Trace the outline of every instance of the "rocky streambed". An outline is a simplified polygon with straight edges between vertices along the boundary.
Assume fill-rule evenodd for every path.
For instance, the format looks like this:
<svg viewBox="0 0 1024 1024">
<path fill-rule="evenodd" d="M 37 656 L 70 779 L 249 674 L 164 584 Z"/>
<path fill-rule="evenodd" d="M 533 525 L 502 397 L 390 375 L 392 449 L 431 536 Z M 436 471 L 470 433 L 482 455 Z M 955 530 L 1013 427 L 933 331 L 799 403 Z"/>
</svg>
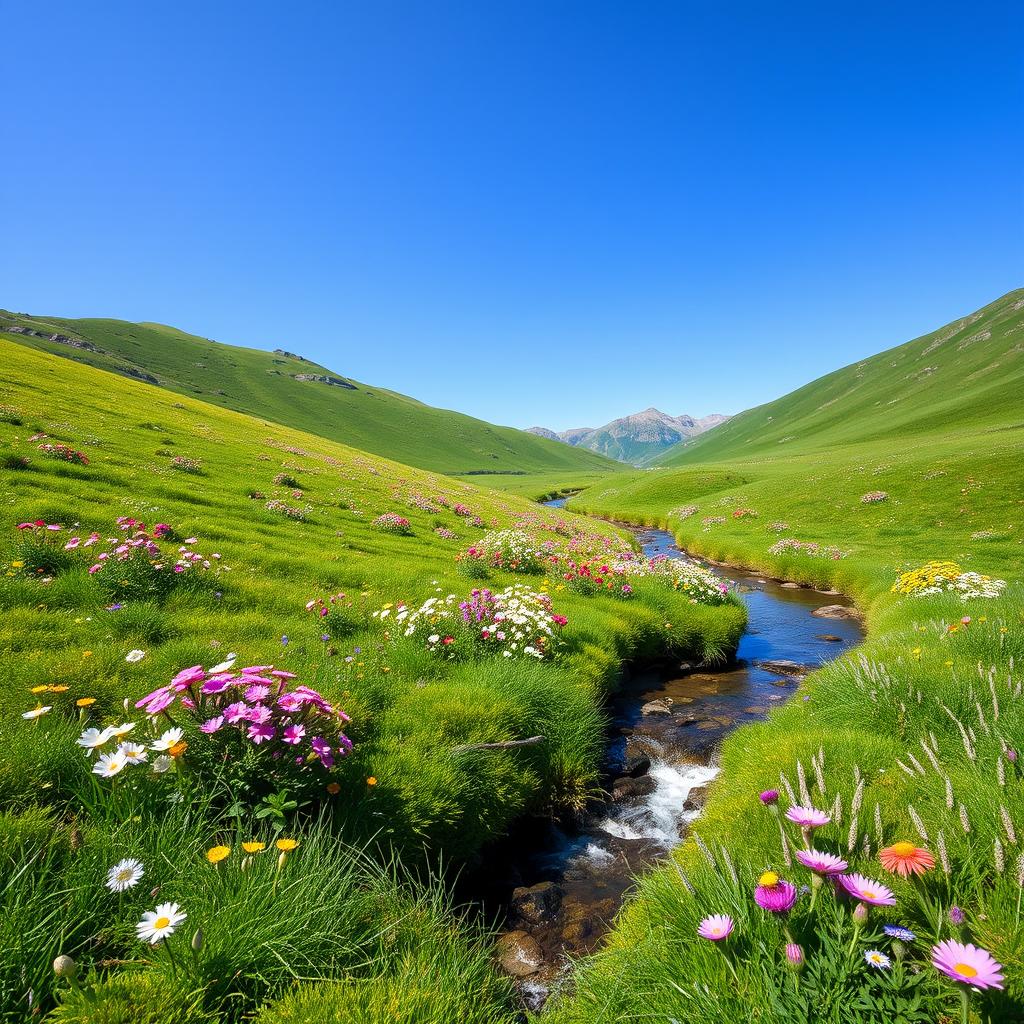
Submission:
<svg viewBox="0 0 1024 1024">
<path fill-rule="evenodd" d="M 606 799 L 571 823 L 528 822 L 486 854 L 486 867 L 464 879 L 474 898 L 502 922 L 497 954 L 504 969 L 517 978 L 527 1006 L 538 1008 L 563 976 L 569 957 L 594 951 L 639 874 L 669 853 L 702 809 L 706 787 L 717 775 L 716 752 L 724 736 L 737 726 L 763 718 L 773 705 L 790 697 L 802 676 L 860 642 L 863 636 L 857 611 L 840 595 L 776 581 L 738 569 L 709 565 L 714 572 L 733 583 L 748 608 L 748 624 L 733 664 L 722 668 L 688 664 L 634 671 L 612 704 L 606 760 Z M 687 557 L 665 530 L 636 530 L 647 556 Z"/>
</svg>

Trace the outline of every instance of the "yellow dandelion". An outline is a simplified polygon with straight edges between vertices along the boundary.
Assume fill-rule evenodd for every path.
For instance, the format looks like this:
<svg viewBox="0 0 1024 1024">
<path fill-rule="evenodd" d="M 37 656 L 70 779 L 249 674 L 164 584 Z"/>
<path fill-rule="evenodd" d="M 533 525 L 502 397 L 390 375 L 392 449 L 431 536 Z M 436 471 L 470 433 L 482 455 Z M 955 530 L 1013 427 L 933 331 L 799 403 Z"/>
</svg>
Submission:
<svg viewBox="0 0 1024 1024">
<path fill-rule="evenodd" d="M 266 845 L 264 842 L 257 841 L 242 842 L 242 847 L 245 852 L 249 854 L 258 853 L 265 849 Z"/>
<path fill-rule="evenodd" d="M 377 785 L 377 780 L 375 776 L 371 776 L 367 778 L 366 782 L 369 787 L 373 787 Z"/>
<path fill-rule="evenodd" d="M 44 684 L 45 685 L 39 685 L 31 688 L 30 692 L 33 694 L 37 694 L 49 691 L 49 686 Z"/>
<path fill-rule="evenodd" d="M 280 852 L 287 853 L 293 851 L 299 845 L 299 841 L 291 838 L 282 838 L 277 840 L 275 845 Z"/>
<path fill-rule="evenodd" d="M 206 852 L 206 857 L 209 862 L 214 865 L 218 864 L 229 856 L 231 852 L 231 847 L 223 845 L 219 845 L 213 847 Z"/>
<path fill-rule="evenodd" d="M 93 697 L 86 697 L 76 700 L 76 706 L 83 708 L 93 705 L 97 699 Z"/>
</svg>

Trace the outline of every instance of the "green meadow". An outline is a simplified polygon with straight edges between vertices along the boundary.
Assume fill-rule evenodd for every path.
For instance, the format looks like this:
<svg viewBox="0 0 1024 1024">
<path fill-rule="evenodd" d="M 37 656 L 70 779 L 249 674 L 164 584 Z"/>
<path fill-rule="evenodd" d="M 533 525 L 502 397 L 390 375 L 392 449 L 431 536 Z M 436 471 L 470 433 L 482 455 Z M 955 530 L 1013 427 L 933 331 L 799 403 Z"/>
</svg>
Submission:
<svg viewBox="0 0 1024 1024">
<path fill-rule="evenodd" d="M 738 603 L 695 607 L 673 590 L 638 584 L 630 600 L 572 592 L 542 570 L 526 575 L 461 555 L 471 546 L 510 527 L 535 546 L 628 550 L 630 542 L 616 528 L 362 452 L 333 441 L 3 341 L 0 444 L 4 521 L 0 544 L 0 636 L 7 670 L 0 700 L 0 834 L 4 873 L 0 939 L 0 1006 L 6 1021 L 52 1014 L 59 1021 L 327 1020 L 512 1021 L 516 1007 L 507 982 L 496 973 L 477 925 L 454 915 L 443 893 L 447 879 L 524 816 L 558 814 L 581 807 L 599 789 L 604 702 L 629 662 L 671 651 L 686 657 L 722 659 L 734 648 L 745 618 Z M 235 657 L 238 663 L 289 672 L 351 718 L 343 729 L 353 746 L 314 787 L 268 786 L 256 747 L 228 768 L 214 759 L 198 731 L 164 760 L 177 788 L 129 782 L 158 757 L 107 780 L 77 741 L 83 731 L 139 721 L 135 703 L 190 666 L 211 666 Z M 434 595 L 526 586 L 564 620 L 545 658 L 452 649 L 451 658 L 403 635 L 395 617 Z M 133 934 L 141 913 L 166 901 L 188 913 L 172 940 L 150 947 Z M 160 554 L 100 564 L 95 553 L 136 535 L 141 523 L 159 540 Z M 105 887 L 106 870 L 126 857 L 144 865 L 144 882 L 118 894 Z M 175 576 L 167 570 L 179 551 L 193 552 L 199 564 Z M 51 965 L 59 955 L 73 958 L 77 977 L 56 976 Z M 51 458 L 42 445 L 65 445 L 85 458 Z M 537 736 L 543 741 L 521 748 L 479 748 Z M 265 845 L 247 855 L 242 842 Z"/>
<path fill-rule="evenodd" d="M 605 951 L 579 969 L 576 994 L 553 1013 L 558 1022 L 759 1020 L 833 1022 L 891 1020 L 1012 1020 L 1024 997 L 1024 930 L 1022 926 L 1024 791 L 1017 754 L 1024 732 L 1020 669 L 1024 648 L 1024 536 L 1022 532 L 1024 437 L 1020 384 L 1024 366 L 1024 293 L 1019 291 L 933 334 L 828 376 L 734 420 L 664 458 L 664 467 L 599 484 L 569 501 L 575 510 L 670 529 L 685 550 L 786 580 L 854 595 L 868 622 L 868 640 L 860 649 L 807 676 L 796 696 L 762 724 L 744 726 L 726 739 L 706 810 L 670 865 L 643 878 Z M 849 860 L 852 869 L 891 886 L 897 905 L 873 910 L 861 932 L 835 899 L 801 900 L 787 919 L 755 907 L 749 898 L 760 874 L 771 870 L 797 884 L 812 885 L 815 876 L 793 859 L 802 837 L 759 793 L 780 790 L 782 805 L 793 802 L 830 811 L 831 821 L 814 832 L 814 847 Z M 986 990 L 963 1008 L 957 987 L 927 965 L 929 946 L 950 939 L 988 949 L 1005 970 L 1005 990 Z M 911 596 L 891 592 L 898 575 L 936 560 L 953 561 L 963 570 L 1010 582 L 998 597 L 965 599 L 951 593 Z M 921 878 L 896 878 L 879 867 L 878 852 L 901 841 L 931 850 L 936 865 Z M 717 912 L 733 916 L 737 935 L 720 946 L 696 936 L 698 921 Z M 902 943 L 882 931 L 885 924 L 908 927 L 916 939 Z M 897 967 L 879 971 L 862 957 L 873 948 Z M 783 953 L 787 941 L 802 947 L 803 964 L 795 969 Z"/>
</svg>

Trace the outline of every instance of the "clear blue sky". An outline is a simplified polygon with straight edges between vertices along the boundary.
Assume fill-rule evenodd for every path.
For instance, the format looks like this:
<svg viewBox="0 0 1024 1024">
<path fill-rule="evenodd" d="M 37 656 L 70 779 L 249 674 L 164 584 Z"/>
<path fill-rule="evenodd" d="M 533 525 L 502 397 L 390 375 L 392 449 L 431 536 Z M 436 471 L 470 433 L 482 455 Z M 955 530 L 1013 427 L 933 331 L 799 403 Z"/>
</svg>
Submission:
<svg viewBox="0 0 1024 1024">
<path fill-rule="evenodd" d="M 772 398 L 842 364 L 934 328 L 1024 283 L 1024 8 L 1021 4 L 573 2 L 268 3 L 76 3 L 7 3 L 3 17 L 0 306 L 29 312 L 163 321 L 225 342 L 296 350 L 350 376 L 501 423 L 588 426 L 652 405 L 673 413 L 733 412 Z"/>
</svg>

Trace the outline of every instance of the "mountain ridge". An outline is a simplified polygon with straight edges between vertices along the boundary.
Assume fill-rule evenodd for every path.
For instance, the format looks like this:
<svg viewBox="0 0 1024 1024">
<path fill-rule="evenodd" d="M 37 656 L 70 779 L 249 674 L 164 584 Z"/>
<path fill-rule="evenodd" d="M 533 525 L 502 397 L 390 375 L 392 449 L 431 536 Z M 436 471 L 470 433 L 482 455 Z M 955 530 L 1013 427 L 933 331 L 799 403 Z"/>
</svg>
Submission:
<svg viewBox="0 0 1024 1024">
<path fill-rule="evenodd" d="M 722 414 L 711 414 L 700 418 L 684 413 L 674 417 L 654 407 L 650 407 L 640 412 L 621 417 L 597 428 L 583 427 L 557 432 L 541 426 L 527 428 L 526 432 L 575 447 L 590 450 L 622 462 L 638 465 L 645 465 L 683 441 L 698 436 L 731 418 Z"/>
</svg>

